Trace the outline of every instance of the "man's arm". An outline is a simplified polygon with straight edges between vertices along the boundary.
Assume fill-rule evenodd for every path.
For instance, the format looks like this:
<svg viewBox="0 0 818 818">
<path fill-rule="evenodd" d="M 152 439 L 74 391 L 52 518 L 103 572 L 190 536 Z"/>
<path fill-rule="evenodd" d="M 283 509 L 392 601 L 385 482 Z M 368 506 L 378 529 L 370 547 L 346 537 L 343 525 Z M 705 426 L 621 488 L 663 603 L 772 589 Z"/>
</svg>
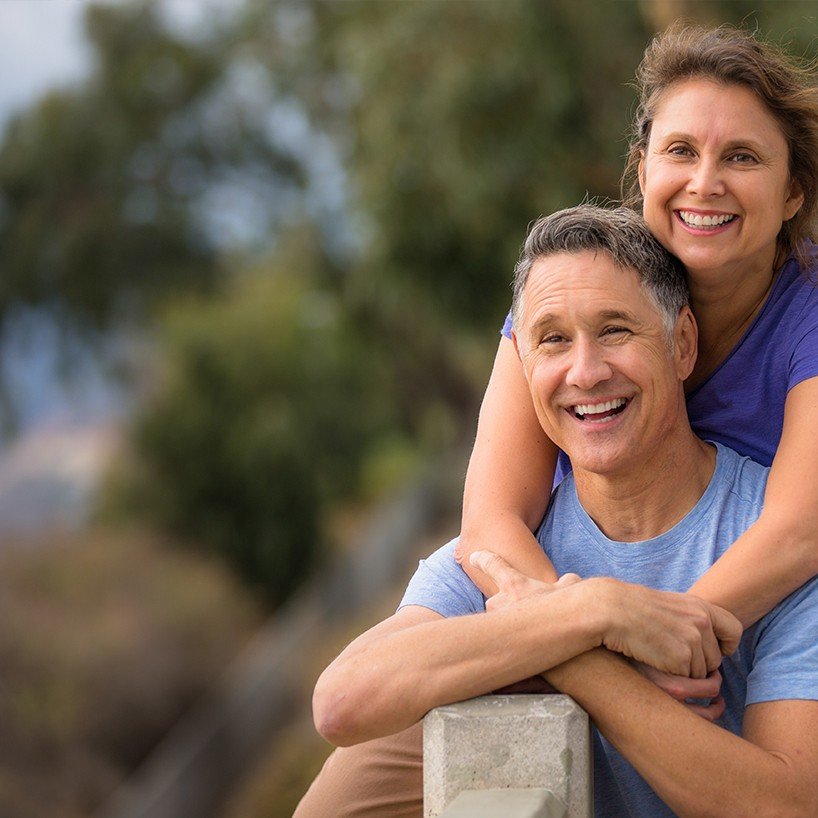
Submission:
<svg viewBox="0 0 818 818">
<path fill-rule="evenodd" d="M 313 716 L 318 732 L 334 745 L 345 746 L 398 732 L 416 722 L 436 706 L 471 698 L 527 678 L 567 660 L 596 645 L 599 626 L 582 608 L 582 595 L 565 588 L 505 608 L 499 612 L 445 618 L 430 609 L 408 605 L 355 640 L 329 665 L 317 682 L 313 697 Z"/>
<path fill-rule="evenodd" d="M 600 731 L 631 763 L 669 807 L 680 816 L 751 816 L 755 817 L 818 816 L 818 702 L 791 700 L 750 705 L 745 712 L 742 738 L 695 715 L 644 678 L 619 657 L 605 650 L 591 651 L 545 673 L 545 678 L 561 691 L 573 697 L 588 713 Z"/>
<path fill-rule="evenodd" d="M 485 555 L 478 567 L 489 572 L 503 590 L 505 604 L 500 610 L 446 619 L 424 607 L 407 606 L 351 643 L 331 664 L 318 680 L 313 699 L 313 714 L 318 731 L 331 742 L 343 746 L 394 733 L 414 723 L 433 707 L 477 696 L 527 678 L 603 644 L 646 662 L 668 654 L 668 642 L 682 664 L 703 668 L 719 656 L 719 637 L 734 648 L 742 629 L 730 614 L 686 595 L 661 592 L 604 579 L 552 585 L 525 578 L 497 556 Z"/>
</svg>

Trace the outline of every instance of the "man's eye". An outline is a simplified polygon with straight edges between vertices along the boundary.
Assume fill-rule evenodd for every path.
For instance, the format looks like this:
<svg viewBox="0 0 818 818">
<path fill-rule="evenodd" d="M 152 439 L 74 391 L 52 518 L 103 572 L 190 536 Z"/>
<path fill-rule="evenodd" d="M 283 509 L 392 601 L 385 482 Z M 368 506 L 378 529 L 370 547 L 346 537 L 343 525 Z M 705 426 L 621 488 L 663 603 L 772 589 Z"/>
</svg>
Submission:
<svg viewBox="0 0 818 818">
<path fill-rule="evenodd" d="M 624 334 L 630 332 L 627 328 L 619 326 L 611 326 L 605 328 L 602 332 L 602 336 L 608 336 Z"/>
</svg>

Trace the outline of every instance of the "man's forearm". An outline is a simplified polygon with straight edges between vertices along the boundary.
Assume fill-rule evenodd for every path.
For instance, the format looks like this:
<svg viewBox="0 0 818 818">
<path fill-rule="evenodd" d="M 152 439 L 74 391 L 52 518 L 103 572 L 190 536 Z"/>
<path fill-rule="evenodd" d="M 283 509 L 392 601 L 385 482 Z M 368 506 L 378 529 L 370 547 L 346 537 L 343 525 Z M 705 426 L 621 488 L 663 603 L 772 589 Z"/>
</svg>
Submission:
<svg viewBox="0 0 818 818">
<path fill-rule="evenodd" d="M 775 754 L 695 715 L 644 678 L 620 657 L 602 649 L 595 649 L 545 673 L 544 677 L 559 690 L 573 697 L 588 713 L 599 730 L 631 763 L 669 807 L 680 816 L 815 815 L 815 805 L 812 782 L 806 787 L 798 772 L 782 754 Z"/>
<path fill-rule="evenodd" d="M 354 641 L 326 670 L 317 683 L 312 705 L 317 728 L 331 742 L 340 745 L 353 744 L 399 731 L 420 719 L 433 707 L 477 696 L 526 678 L 561 663 L 599 643 L 595 625 L 587 625 L 588 616 L 581 592 L 567 588 L 495 612 L 445 619 L 426 609 L 403 610 Z"/>
</svg>

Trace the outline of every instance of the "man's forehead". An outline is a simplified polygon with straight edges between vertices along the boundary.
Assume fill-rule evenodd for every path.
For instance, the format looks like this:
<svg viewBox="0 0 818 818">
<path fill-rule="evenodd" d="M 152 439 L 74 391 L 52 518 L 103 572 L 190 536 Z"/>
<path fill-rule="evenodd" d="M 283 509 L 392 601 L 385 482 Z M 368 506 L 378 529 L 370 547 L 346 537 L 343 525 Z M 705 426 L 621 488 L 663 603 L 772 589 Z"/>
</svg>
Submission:
<svg viewBox="0 0 818 818">
<path fill-rule="evenodd" d="M 600 312 L 609 312 L 613 318 L 617 312 L 631 312 L 635 309 L 647 308 L 658 313 L 655 304 L 643 287 L 640 276 L 633 268 L 620 265 L 607 253 L 599 251 L 583 251 L 575 253 L 564 252 L 539 258 L 532 264 L 525 290 L 525 296 L 529 313 L 540 306 L 539 312 L 548 309 L 548 302 L 558 303 L 563 297 L 575 294 L 581 299 L 585 299 Z"/>
</svg>

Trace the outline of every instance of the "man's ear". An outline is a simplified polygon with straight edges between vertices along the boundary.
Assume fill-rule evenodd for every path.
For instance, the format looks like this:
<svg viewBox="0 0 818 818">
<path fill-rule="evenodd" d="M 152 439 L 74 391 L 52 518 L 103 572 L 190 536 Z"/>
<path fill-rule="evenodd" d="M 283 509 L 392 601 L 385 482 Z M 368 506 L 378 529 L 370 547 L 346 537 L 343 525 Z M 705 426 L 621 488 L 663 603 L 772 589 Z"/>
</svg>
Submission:
<svg viewBox="0 0 818 818">
<path fill-rule="evenodd" d="M 689 306 L 685 305 L 680 311 L 673 331 L 674 349 L 674 361 L 679 379 L 683 381 L 691 374 L 697 358 L 698 348 L 698 330 L 695 318 Z"/>
</svg>

